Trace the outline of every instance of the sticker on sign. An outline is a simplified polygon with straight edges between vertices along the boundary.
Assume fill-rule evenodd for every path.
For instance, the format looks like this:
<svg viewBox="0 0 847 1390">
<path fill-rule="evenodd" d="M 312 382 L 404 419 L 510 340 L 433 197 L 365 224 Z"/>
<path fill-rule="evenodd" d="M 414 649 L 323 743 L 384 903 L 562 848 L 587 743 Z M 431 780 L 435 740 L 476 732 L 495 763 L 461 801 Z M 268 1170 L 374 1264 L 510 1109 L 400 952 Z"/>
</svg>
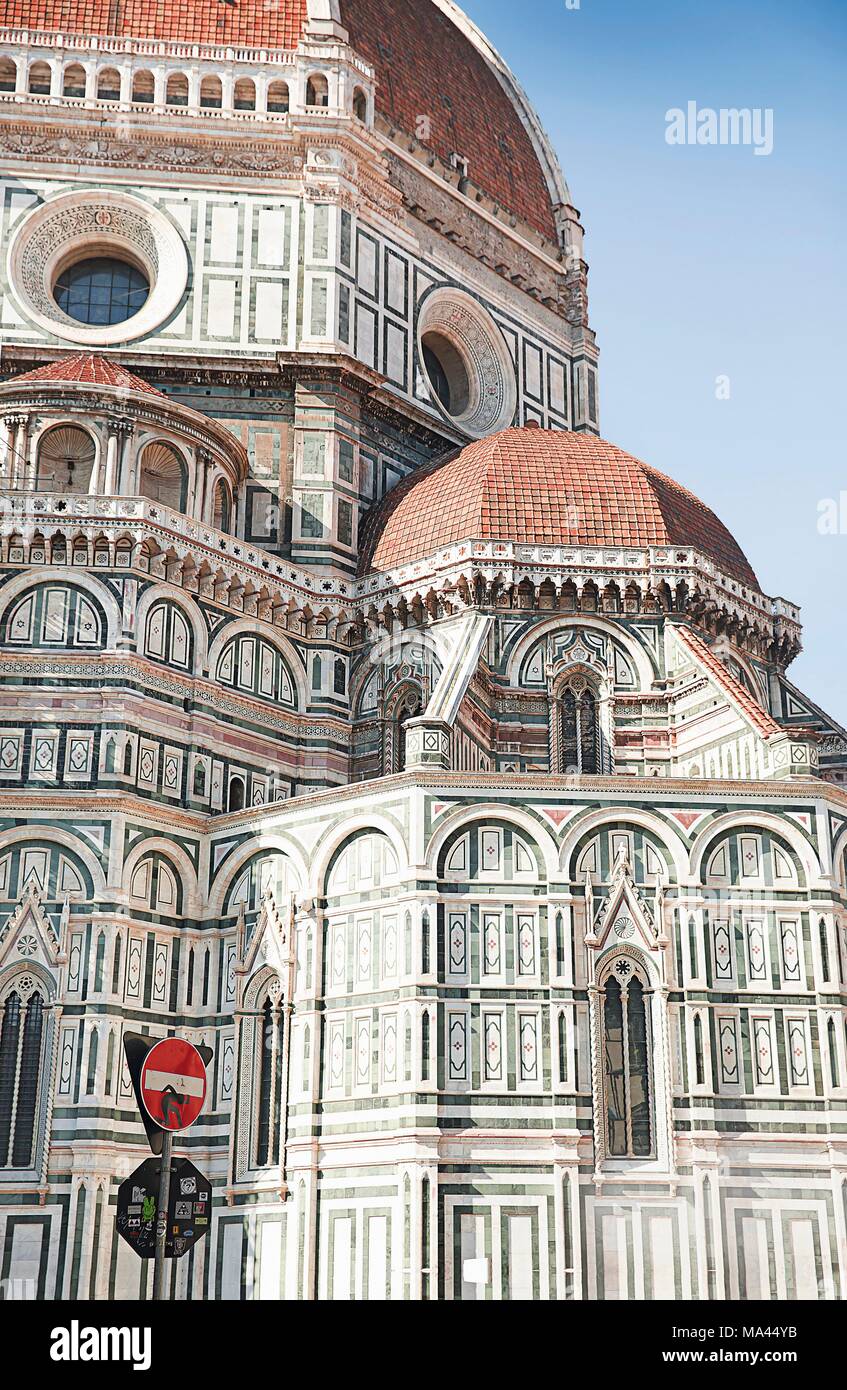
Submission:
<svg viewBox="0 0 847 1390">
<path fill-rule="evenodd" d="M 185 1129 L 195 1122 L 202 1109 L 206 1093 L 206 1068 L 199 1051 L 190 1043 L 182 1039 L 168 1038 L 154 1045 L 145 1058 L 141 1073 L 141 1094 L 143 1103 L 150 1117 L 163 1129 L 173 1131 Z"/>
</svg>

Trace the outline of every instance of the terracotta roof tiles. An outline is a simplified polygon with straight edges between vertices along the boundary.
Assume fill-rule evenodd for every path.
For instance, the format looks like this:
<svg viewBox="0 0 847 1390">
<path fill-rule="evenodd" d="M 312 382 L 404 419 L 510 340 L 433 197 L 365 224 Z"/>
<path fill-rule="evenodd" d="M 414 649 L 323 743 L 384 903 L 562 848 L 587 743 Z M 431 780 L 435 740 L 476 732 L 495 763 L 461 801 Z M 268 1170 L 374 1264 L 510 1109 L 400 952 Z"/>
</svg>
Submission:
<svg viewBox="0 0 847 1390">
<path fill-rule="evenodd" d="M 557 239 L 550 194 L 533 142 L 512 100 L 481 53 L 432 0 L 341 0 L 341 14 L 353 48 L 374 66 L 377 76 L 376 108 L 391 122 L 448 162 L 453 152 L 468 159 L 471 183 L 549 240 Z M 0 26 L 200 43 L 296 48 L 307 20 L 307 0 L 194 0 L 188 4 L 170 0 L 0 0 Z M 428 134 L 422 139 L 422 120 L 428 121 Z"/>
<path fill-rule="evenodd" d="M 15 383 L 45 381 L 93 384 L 126 389 L 163 398 L 163 393 L 113 360 L 94 353 L 78 353 L 58 360 L 45 366 L 13 378 Z"/>
<path fill-rule="evenodd" d="M 62 32 L 147 38 L 211 44 L 243 44 L 291 48 L 297 45 L 307 17 L 307 0 L 232 0 L 231 4 L 216 0 L 193 0 L 189 3 L 180 3 L 176 0 L 3 0 L 0 4 L 0 24 L 34 30 L 57 30 Z"/>
<path fill-rule="evenodd" d="M 783 732 L 782 728 L 723 664 L 699 636 L 689 629 L 679 627 L 677 632 L 683 643 L 747 718 L 764 738 Z"/>
<path fill-rule="evenodd" d="M 733 536 L 708 507 L 680 484 L 604 440 L 574 432 L 511 428 L 470 445 L 450 457 L 425 465 L 398 484 L 366 517 L 362 528 L 361 571 L 387 570 L 432 556 L 447 546 L 465 540 L 488 540 L 540 545 L 695 548 L 709 557 L 723 572 L 758 591 L 757 577 Z"/>
</svg>

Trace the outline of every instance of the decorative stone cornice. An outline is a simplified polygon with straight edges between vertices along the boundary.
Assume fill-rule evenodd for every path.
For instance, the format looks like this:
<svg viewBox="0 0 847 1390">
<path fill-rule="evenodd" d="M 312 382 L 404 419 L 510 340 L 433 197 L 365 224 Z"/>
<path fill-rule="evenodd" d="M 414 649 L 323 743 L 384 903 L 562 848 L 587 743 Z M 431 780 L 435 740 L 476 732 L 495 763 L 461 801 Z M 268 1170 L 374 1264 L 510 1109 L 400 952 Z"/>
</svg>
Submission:
<svg viewBox="0 0 847 1390">
<path fill-rule="evenodd" d="M 62 539 L 66 563 L 72 563 L 73 541 L 83 539 L 92 552 L 86 562 L 95 568 L 93 549 L 99 539 L 114 547 L 123 540 L 125 548 L 110 557 L 113 567 L 177 583 L 211 601 L 244 613 L 252 613 L 284 630 L 295 616 L 326 610 L 332 619 L 353 618 L 354 583 L 313 574 L 259 548 L 143 497 L 102 497 L 86 495 L 0 493 L 2 512 L 2 550 L 5 563 L 40 564 L 55 562 L 46 545 L 55 552 L 57 536 Z M 34 561 L 28 552 L 19 561 L 9 558 L 10 542 L 19 534 L 23 551 L 30 552 L 36 532 L 43 537 L 44 556 Z"/>
</svg>

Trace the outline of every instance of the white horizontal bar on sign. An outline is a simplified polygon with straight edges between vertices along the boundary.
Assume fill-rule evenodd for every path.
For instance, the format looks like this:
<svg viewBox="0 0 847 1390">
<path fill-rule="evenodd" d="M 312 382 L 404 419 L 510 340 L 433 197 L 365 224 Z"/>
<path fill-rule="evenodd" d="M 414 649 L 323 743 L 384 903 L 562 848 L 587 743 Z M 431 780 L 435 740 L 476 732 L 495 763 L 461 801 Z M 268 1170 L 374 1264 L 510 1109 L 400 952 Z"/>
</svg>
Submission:
<svg viewBox="0 0 847 1390">
<path fill-rule="evenodd" d="M 145 1089 L 155 1091 L 163 1091 L 170 1086 L 178 1093 L 194 1096 L 203 1096 L 204 1082 L 202 1077 L 188 1076 L 162 1071 L 150 1071 L 144 1073 L 143 1083 Z"/>
</svg>

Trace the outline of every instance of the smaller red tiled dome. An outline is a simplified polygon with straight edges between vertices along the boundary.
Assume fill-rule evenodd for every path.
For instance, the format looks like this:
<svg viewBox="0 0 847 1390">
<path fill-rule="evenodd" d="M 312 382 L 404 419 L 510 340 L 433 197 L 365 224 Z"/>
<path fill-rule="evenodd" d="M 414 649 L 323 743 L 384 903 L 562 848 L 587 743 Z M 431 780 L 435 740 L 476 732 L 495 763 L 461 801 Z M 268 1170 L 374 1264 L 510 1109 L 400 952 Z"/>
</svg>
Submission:
<svg viewBox="0 0 847 1390">
<path fill-rule="evenodd" d="M 162 392 L 114 361 L 94 353 L 76 353 L 30 372 L 13 377 L 14 384 L 33 382 L 75 383 L 99 385 L 131 390 L 164 398 Z"/>
<path fill-rule="evenodd" d="M 726 574 L 758 591 L 758 578 L 732 535 L 708 507 L 681 485 L 612 444 L 588 435 L 534 428 L 511 428 L 475 443 L 444 459 L 428 464 L 407 477 L 365 516 L 362 531 L 360 573 L 388 570 L 429 557 L 460 541 L 492 541 L 561 546 L 648 547 L 687 547 L 704 553 Z"/>
</svg>

